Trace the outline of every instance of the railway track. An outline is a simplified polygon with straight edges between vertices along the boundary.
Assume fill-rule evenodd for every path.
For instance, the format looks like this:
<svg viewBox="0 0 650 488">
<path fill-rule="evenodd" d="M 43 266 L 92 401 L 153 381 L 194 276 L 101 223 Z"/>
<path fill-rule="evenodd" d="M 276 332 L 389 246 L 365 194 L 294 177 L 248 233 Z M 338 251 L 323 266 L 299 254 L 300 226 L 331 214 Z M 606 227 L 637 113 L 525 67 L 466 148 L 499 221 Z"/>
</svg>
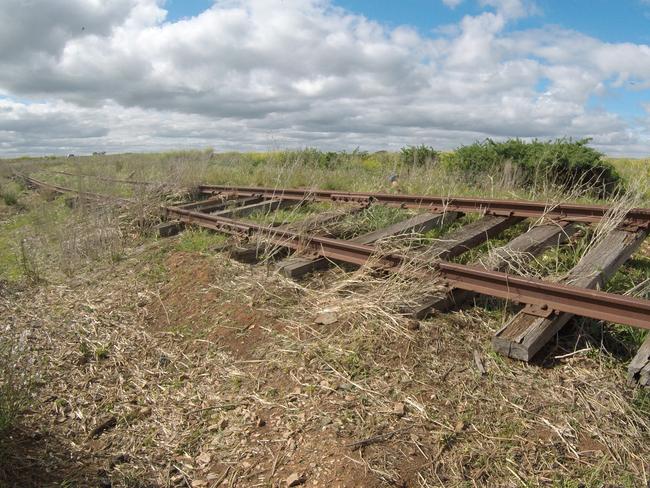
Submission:
<svg viewBox="0 0 650 488">
<path fill-rule="evenodd" d="M 164 183 L 161 183 L 145 181 L 126 179 L 118 179 L 106 177 L 99 175 L 88 174 L 82 173 L 75 173 L 57 170 L 50 170 L 43 169 L 39 170 L 50 174 L 54 174 L 73 177 L 80 177 L 94 179 L 101 181 L 113 183 L 127 184 L 139 186 L 164 186 Z"/>
<path fill-rule="evenodd" d="M 121 197 L 76 190 L 42 181 L 21 173 L 15 173 L 15 177 L 23 181 L 29 188 L 42 189 L 55 194 L 74 194 L 87 201 L 96 202 L 106 202 L 108 201 L 125 205 L 133 203 L 133 200 Z"/>
<path fill-rule="evenodd" d="M 650 208 L 634 208 L 623 212 L 601 205 L 557 204 L 527 201 L 328 191 L 203 185 L 198 188 L 204 199 L 161 209 L 167 221 L 161 228 L 161 235 L 170 235 L 186 225 L 193 225 L 228 234 L 260 238 L 264 244 L 288 249 L 294 253 L 277 264 L 278 271 L 296 279 L 308 272 L 327 267 L 332 260 L 358 266 L 370 265 L 384 272 L 399 273 L 414 259 L 410 254 L 381 252 L 374 244 L 382 238 L 427 230 L 467 213 L 480 213 L 482 217 L 445 235 L 417 259 L 426 258 L 427 271 L 420 272 L 418 278 L 438 289 L 442 282 L 444 293 L 433 293 L 416 307 L 404 307 L 403 313 L 421 318 L 434 310 L 444 310 L 461 305 L 476 294 L 494 296 L 523 306 L 493 338 L 492 343 L 497 352 L 527 362 L 575 315 L 650 330 L 650 300 L 600 291 L 608 280 L 643 243 L 650 230 Z M 509 271 L 509 257 L 513 252 L 527 259 L 570 240 L 577 230 L 577 224 L 598 225 L 608 222 L 616 225 L 587 252 L 560 283 L 518 276 Z M 417 210 L 418 214 L 394 225 L 348 240 L 327 237 L 310 231 L 315 225 L 339 220 L 352 212 L 362 212 L 374 204 Z M 343 210 L 314 216 L 302 223 L 274 227 L 245 220 L 246 216 L 259 211 L 269 212 L 311 202 L 330 202 L 338 205 Z M 480 245 L 526 219 L 539 222 L 497 250 L 491 263 L 459 264 L 447 261 Z M 650 334 L 628 367 L 629 382 L 650 386 Z M 32 184 L 63 192 L 72 190 L 29 179 Z"/>
<path fill-rule="evenodd" d="M 272 210 L 271 204 L 299 205 L 308 202 L 327 202 L 361 206 L 384 205 L 417 210 L 434 220 L 446 217 L 453 219 L 464 213 L 481 213 L 483 218 L 442 237 L 429 263 L 435 274 L 430 279 L 445 283 L 446 293 L 434 295 L 417 307 L 403 311 L 421 319 L 433 310 L 444 310 L 461 305 L 476 293 L 505 299 L 525 306 L 493 338 L 493 346 L 499 353 L 528 362 L 574 315 L 646 329 L 650 329 L 650 301 L 601 291 L 607 280 L 642 245 L 650 230 L 650 208 L 632 208 L 623 213 L 604 205 L 556 204 L 526 201 L 352 192 L 203 185 L 198 190 L 208 199 L 183 206 L 164 208 L 167 217 L 180 224 L 190 224 L 230 234 L 262 237 L 266 242 L 293 250 L 299 257 L 281 261 L 277 268 L 287 276 L 298 277 L 307 272 L 327 266 L 327 259 L 357 265 L 371 264 L 388 272 L 399 272 L 403 264 L 411 261 L 411 256 L 379 252 L 373 245 L 382 232 L 348 241 L 292 230 L 284 226 L 277 228 L 257 224 L 238 218 L 258 209 Z M 509 253 L 514 252 L 532 257 L 568 240 L 576 232 L 576 224 L 596 225 L 615 221 L 615 227 L 585 254 L 561 283 L 521 277 L 507 272 Z M 468 251 L 525 219 L 543 221 L 504 246 L 491 266 L 454 264 L 446 260 Z M 650 386 L 650 335 L 630 365 L 628 380 Z M 406 220 L 402 229 L 384 229 L 384 237 L 414 229 Z M 232 210 L 225 212 L 226 204 Z"/>
</svg>

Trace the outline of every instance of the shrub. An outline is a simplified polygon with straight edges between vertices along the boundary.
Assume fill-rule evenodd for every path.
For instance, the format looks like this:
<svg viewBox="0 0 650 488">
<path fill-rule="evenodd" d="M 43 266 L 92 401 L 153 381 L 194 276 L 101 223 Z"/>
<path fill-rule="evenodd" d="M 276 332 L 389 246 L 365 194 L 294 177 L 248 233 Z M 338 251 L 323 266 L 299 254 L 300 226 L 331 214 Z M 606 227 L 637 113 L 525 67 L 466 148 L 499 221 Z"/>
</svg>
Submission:
<svg viewBox="0 0 650 488">
<path fill-rule="evenodd" d="M 504 142 L 496 142 L 490 139 L 467 146 L 461 146 L 445 162 L 449 169 L 462 173 L 471 182 L 477 182 L 489 175 L 499 174 L 509 167 L 516 173 L 519 184 L 527 188 L 532 188 L 548 183 L 567 189 L 578 189 L 587 190 L 602 197 L 610 194 L 617 189 L 621 182 L 621 177 L 611 164 L 603 160 L 603 154 L 588 146 L 589 139 L 574 141 L 570 139 L 560 139 L 544 142 L 536 140 L 527 142 L 517 139 L 511 139 Z"/>
<path fill-rule="evenodd" d="M 7 184 L 0 187 L 0 196 L 4 202 L 8 206 L 12 206 L 17 205 L 18 201 L 19 189 L 18 191 L 17 185 Z"/>
<path fill-rule="evenodd" d="M 332 169 L 346 165 L 350 165 L 355 162 L 361 161 L 368 157 L 368 153 L 364 151 L 360 151 L 358 148 L 351 152 L 343 151 L 324 151 L 314 148 L 309 147 L 298 151 L 288 151 L 286 154 L 290 159 L 297 160 L 308 166 L 316 167 L 324 169 Z"/>
<path fill-rule="evenodd" d="M 437 161 L 439 153 L 431 147 L 424 145 L 418 146 L 408 146 L 401 148 L 400 157 L 402 164 L 406 166 L 422 166 L 427 164 L 431 164 Z"/>
</svg>

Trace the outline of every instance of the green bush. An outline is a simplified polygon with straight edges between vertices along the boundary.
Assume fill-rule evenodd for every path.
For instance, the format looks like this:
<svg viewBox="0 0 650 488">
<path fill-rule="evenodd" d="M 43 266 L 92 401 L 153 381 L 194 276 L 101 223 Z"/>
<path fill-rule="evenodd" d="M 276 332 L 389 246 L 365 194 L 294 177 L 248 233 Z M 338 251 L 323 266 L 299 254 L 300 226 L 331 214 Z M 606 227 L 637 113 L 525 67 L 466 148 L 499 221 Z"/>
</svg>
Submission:
<svg viewBox="0 0 650 488">
<path fill-rule="evenodd" d="M 504 142 L 496 142 L 490 139 L 458 148 L 454 154 L 445 159 L 447 168 L 460 173 L 471 182 L 481 181 L 488 175 L 501 174 L 509 165 L 517 174 L 518 183 L 527 188 L 532 188 L 549 183 L 571 190 L 579 188 L 601 196 L 607 196 L 617 189 L 622 181 L 620 176 L 611 164 L 603 160 L 603 154 L 588 146 L 589 139 L 574 141 L 570 139 L 558 139 L 554 141 L 538 141 L 526 142 L 519 139 L 511 139 Z"/>
<path fill-rule="evenodd" d="M 351 152 L 343 151 L 324 151 L 314 148 L 308 147 L 302 150 L 286 152 L 286 156 L 290 159 L 298 160 L 306 165 L 326 169 L 332 169 L 343 166 L 352 164 L 363 160 L 369 156 L 367 152 L 358 150 L 358 148 Z"/>
<path fill-rule="evenodd" d="M 408 146 L 401 148 L 400 159 L 403 165 L 407 166 L 422 166 L 427 164 L 431 164 L 437 161 L 440 154 L 431 147 L 424 145 L 418 146 Z"/>
<path fill-rule="evenodd" d="M 9 183 L 4 185 L 0 186 L 0 198 L 2 198 L 4 202 L 7 206 L 13 206 L 18 204 L 19 189 L 18 185 Z"/>
</svg>

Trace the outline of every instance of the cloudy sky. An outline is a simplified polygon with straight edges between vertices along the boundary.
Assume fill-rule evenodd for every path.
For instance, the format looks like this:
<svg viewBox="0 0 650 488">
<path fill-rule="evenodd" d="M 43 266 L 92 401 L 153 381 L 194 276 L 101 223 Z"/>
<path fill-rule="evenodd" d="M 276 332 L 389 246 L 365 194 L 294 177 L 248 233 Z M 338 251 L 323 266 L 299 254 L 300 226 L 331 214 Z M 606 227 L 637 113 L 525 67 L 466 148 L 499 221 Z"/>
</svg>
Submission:
<svg viewBox="0 0 650 488">
<path fill-rule="evenodd" d="M 110 152 L 211 147 L 220 150 L 263 150 L 312 146 L 327 149 L 393 149 L 422 142 L 443 150 L 488 137 L 592 137 L 596 147 L 611 155 L 650 156 L 650 0 L 385 0 L 0 0 L 0 155 Z"/>
</svg>

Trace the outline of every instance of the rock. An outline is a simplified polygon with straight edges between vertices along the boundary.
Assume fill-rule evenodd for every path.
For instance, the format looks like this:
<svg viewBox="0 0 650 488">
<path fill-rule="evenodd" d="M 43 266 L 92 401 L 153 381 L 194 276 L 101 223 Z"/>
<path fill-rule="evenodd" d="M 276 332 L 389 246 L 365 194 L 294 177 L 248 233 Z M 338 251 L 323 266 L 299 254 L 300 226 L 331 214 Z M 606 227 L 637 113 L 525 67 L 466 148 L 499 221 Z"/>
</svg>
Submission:
<svg viewBox="0 0 650 488">
<path fill-rule="evenodd" d="M 307 478 L 303 475 L 296 473 L 292 473 L 286 480 L 286 486 L 288 487 L 292 487 L 301 485 L 305 483 Z"/>
<path fill-rule="evenodd" d="M 212 458 L 211 454 L 209 452 L 205 452 L 201 454 L 196 458 L 196 460 L 197 464 L 202 467 L 203 467 L 207 466 L 210 462 Z"/>
<path fill-rule="evenodd" d="M 332 312 L 321 312 L 316 316 L 314 320 L 316 324 L 327 325 L 333 324 L 338 321 L 338 317 L 336 313 Z"/>
<path fill-rule="evenodd" d="M 406 412 L 405 406 L 402 402 L 398 402 L 394 404 L 393 409 L 393 413 L 398 416 L 400 417 L 404 416 Z"/>
<path fill-rule="evenodd" d="M 138 413 L 140 418 L 146 417 L 152 414 L 152 409 L 149 407 L 143 407 Z"/>
</svg>

